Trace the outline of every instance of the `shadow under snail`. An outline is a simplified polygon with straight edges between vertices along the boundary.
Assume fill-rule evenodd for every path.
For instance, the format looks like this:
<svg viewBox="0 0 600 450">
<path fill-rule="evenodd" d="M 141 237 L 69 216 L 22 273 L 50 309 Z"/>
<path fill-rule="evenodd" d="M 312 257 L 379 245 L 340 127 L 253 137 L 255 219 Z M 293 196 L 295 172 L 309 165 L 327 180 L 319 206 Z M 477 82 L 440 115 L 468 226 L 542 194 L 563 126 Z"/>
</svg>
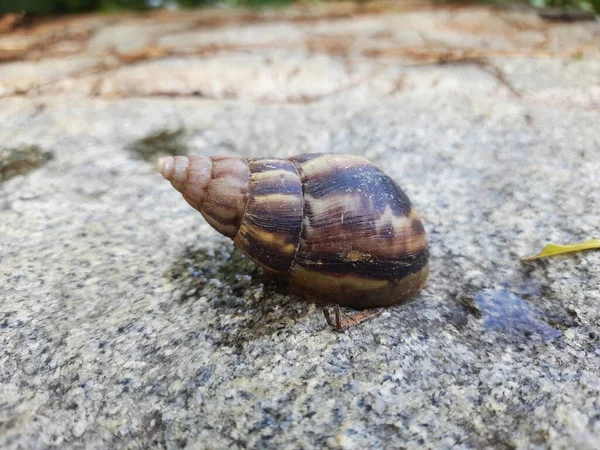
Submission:
<svg viewBox="0 0 600 450">
<path fill-rule="evenodd" d="M 237 247 L 267 272 L 288 277 L 295 291 L 319 302 L 334 305 L 334 318 L 324 309 L 327 322 L 338 329 L 357 324 L 381 311 L 377 308 L 399 304 L 416 296 L 423 287 L 428 276 L 428 243 L 423 225 L 405 193 L 389 176 L 365 159 L 357 156 L 338 154 L 306 154 L 285 159 L 265 158 L 182 156 L 160 158 L 156 168 L 183 196 L 190 205 L 201 213 L 206 221 L 220 233 L 232 239 Z M 339 306 L 364 310 L 348 317 L 341 316 Z"/>
</svg>

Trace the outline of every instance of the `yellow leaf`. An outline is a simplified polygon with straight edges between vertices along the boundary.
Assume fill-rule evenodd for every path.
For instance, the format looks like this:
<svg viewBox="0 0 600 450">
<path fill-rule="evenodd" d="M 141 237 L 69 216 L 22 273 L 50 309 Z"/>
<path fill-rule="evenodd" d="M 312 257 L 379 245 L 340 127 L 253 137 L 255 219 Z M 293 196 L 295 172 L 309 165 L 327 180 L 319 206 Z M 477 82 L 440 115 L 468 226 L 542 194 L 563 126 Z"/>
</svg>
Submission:
<svg viewBox="0 0 600 450">
<path fill-rule="evenodd" d="M 536 255 L 522 258 L 520 260 L 524 262 L 543 258 L 557 255 L 562 254 L 575 252 L 585 250 L 596 249 L 600 249 L 600 240 L 596 239 L 593 239 L 588 241 L 576 244 L 560 245 L 550 243 L 546 245 L 542 251 Z"/>
</svg>

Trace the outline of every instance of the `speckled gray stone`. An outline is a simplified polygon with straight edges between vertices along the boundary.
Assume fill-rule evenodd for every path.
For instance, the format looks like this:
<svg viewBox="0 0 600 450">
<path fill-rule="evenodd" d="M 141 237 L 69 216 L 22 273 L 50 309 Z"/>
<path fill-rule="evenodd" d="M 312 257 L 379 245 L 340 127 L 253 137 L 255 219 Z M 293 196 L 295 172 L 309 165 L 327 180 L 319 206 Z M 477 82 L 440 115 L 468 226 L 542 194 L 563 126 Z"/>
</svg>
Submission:
<svg viewBox="0 0 600 450">
<path fill-rule="evenodd" d="M 8 75 L 0 79 L 0 146 L 38 145 L 55 156 L 41 168 L 0 183 L 0 448 L 187 448 L 206 449 L 273 448 L 599 449 L 600 443 L 600 252 L 590 252 L 522 265 L 518 258 L 538 252 L 548 242 L 567 243 L 598 237 L 600 152 L 599 57 L 593 51 L 580 58 L 496 55 L 487 59 L 506 76 L 503 81 L 478 64 L 426 65 L 350 52 L 348 57 L 289 44 L 309 29 L 322 38 L 337 34 L 372 36 L 381 48 L 414 43 L 408 29 L 396 27 L 410 16 L 422 35 L 478 48 L 538 47 L 543 26 L 552 51 L 573 49 L 600 35 L 599 23 L 546 25 L 530 13 L 470 8 L 384 13 L 329 21 L 269 23 L 266 35 L 293 47 L 285 55 L 261 59 L 251 47 L 192 59 L 187 73 L 184 56 L 109 71 L 102 85 L 90 78 L 61 78 L 62 83 L 14 96 Z M 189 153 L 286 156 L 304 152 L 348 152 L 367 156 L 400 183 L 422 215 L 431 244 L 431 279 L 416 302 L 387 309 L 382 315 L 342 334 L 328 328 L 319 308 L 287 294 L 286 284 L 267 278 L 209 226 L 135 151 L 135 142 L 165 130 L 174 131 Z M 155 32 L 146 19 L 139 29 L 176 47 L 180 28 L 158 21 Z M 232 42 L 232 32 L 199 30 L 195 41 Z M 165 99 L 154 75 L 163 71 L 179 79 Z M 211 75 L 196 81 L 206 96 L 195 95 L 185 84 L 208 67 Z M 294 82 L 286 81 L 289 60 L 303 71 Z M 136 37 L 133 17 L 114 26 Z M 243 79 L 232 69 L 248 53 Z M 94 58 L 109 34 L 94 39 Z M 511 36 L 515 22 L 528 27 Z M 130 49 L 152 42 L 142 36 Z M 478 25 L 459 32 L 457 23 Z M 125 93 L 125 82 L 137 89 Z"/>
</svg>

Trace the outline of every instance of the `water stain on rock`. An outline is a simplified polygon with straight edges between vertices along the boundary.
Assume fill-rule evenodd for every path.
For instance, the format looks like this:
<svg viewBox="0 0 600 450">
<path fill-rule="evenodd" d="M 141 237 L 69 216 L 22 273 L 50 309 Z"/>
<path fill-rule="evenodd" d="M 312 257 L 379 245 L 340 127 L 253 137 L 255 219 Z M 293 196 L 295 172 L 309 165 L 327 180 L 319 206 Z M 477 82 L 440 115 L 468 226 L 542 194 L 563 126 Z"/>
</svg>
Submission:
<svg viewBox="0 0 600 450">
<path fill-rule="evenodd" d="M 168 273 L 168 277 L 181 287 L 184 291 L 181 301 L 196 297 L 202 289 L 209 284 L 218 285 L 223 290 L 236 297 L 242 297 L 248 288 L 253 288 L 263 287 L 263 296 L 269 292 L 278 293 L 284 293 L 288 290 L 286 281 L 266 274 L 238 249 L 229 242 L 223 242 L 212 249 L 198 249 L 188 248 L 180 259 L 176 262 Z"/>
<path fill-rule="evenodd" d="M 536 307 L 512 292 L 502 289 L 485 289 L 478 292 L 475 297 L 475 305 L 481 313 L 485 327 L 489 330 L 496 331 L 515 338 L 524 339 L 538 339 L 544 342 L 553 342 L 561 336 L 561 332 L 546 322 L 543 313 Z"/>
<path fill-rule="evenodd" d="M 15 176 L 25 174 L 42 166 L 53 158 L 53 152 L 43 151 L 38 145 L 23 145 L 17 147 L 0 149 L 0 182 L 5 181 Z"/>
<path fill-rule="evenodd" d="M 240 350 L 247 341 L 255 340 L 262 336 L 280 332 L 292 322 L 308 314 L 313 309 L 310 303 L 301 301 L 291 293 L 287 278 L 268 275 L 230 242 L 222 240 L 212 249 L 189 248 L 166 275 L 176 285 L 178 294 L 173 303 L 164 305 L 164 309 L 174 308 L 205 297 L 214 316 L 211 334 L 215 345 L 226 345 Z M 235 318 L 235 326 L 231 325 L 231 318 Z"/>
<path fill-rule="evenodd" d="M 138 157 L 146 161 L 154 163 L 159 158 L 165 156 L 188 155 L 188 148 L 186 140 L 186 133 L 184 128 L 173 130 L 166 129 L 157 131 L 143 138 L 136 141 L 129 145 L 128 149 Z"/>
</svg>

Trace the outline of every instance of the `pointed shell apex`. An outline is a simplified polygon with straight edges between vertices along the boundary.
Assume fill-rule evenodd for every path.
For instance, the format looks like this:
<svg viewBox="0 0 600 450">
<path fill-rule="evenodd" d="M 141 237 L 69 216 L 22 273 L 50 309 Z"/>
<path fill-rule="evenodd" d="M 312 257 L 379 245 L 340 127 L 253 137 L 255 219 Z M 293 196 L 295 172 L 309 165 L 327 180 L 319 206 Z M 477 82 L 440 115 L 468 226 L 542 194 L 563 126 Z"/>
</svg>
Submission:
<svg viewBox="0 0 600 450">
<path fill-rule="evenodd" d="M 164 178 L 168 180 L 171 178 L 174 166 L 174 157 L 162 157 L 157 160 L 156 169 Z"/>
</svg>

